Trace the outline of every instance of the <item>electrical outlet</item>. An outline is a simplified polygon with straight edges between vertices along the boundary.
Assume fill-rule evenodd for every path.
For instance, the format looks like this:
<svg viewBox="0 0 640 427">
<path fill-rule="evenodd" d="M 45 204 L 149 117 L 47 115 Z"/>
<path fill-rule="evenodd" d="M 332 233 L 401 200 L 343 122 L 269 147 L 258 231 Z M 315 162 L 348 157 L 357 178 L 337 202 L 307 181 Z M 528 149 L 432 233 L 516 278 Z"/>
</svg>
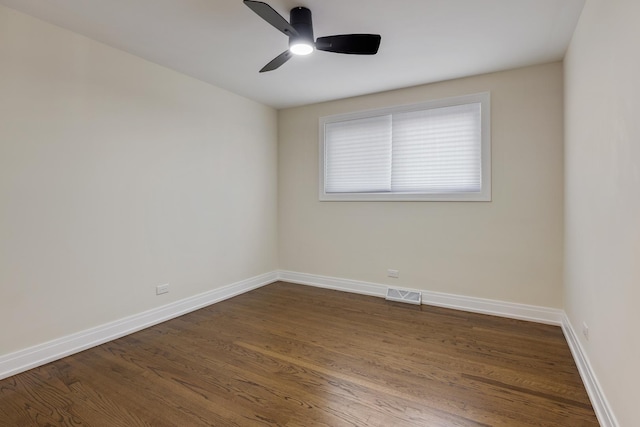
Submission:
<svg viewBox="0 0 640 427">
<path fill-rule="evenodd" d="M 156 295 L 159 295 L 164 294 L 169 292 L 169 284 L 167 283 L 168 284 L 158 285 L 156 288 Z"/>
<path fill-rule="evenodd" d="M 583 326 L 582 330 L 583 334 L 587 341 L 589 340 L 589 329 L 587 324 L 585 323 L 587 322 L 583 322 Z"/>
<path fill-rule="evenodd" d="M 399 278 L 399 270 L 389 269 L 387 271 L 387 276 L 393 278 Z"/>
</svg>

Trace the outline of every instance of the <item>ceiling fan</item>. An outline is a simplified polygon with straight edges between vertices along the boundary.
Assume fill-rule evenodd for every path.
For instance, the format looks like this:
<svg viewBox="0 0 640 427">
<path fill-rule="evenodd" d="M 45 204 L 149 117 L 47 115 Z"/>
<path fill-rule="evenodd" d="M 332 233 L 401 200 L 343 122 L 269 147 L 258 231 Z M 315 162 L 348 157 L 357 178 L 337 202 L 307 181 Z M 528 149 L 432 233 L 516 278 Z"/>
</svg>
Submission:
<svg viewBox="0 0 640 427">
<path fill-rule="evenodd" d="M 261 69 L 261 73 L 277 69 L 286 62 L 294 55 L 306 55 L 311 53 L 314 49 L 323 51 L 346 54 L 373 55 L 377 53 L 382 36 L 375 34 L 349 34 L 320 37 L 314 42 L 311 11 L 304 7 L 296 7 L 290 10 L 290 23 L 270 6 L 264 2 L 248 0 L 244 0 L 244 4 L 271 25 L 289 37 L 289 49 L 279 55 Z"/>
</svg>

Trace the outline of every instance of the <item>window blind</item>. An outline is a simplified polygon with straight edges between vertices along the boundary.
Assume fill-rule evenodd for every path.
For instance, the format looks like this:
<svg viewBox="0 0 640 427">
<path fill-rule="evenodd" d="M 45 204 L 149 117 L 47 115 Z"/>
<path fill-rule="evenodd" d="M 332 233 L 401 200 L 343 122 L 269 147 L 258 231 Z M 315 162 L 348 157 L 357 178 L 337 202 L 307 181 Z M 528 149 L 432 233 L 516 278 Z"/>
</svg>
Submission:
<svg viewBox="0 0 640 427">
<path fill-rule="evenodd" d="M 369 192 L 391 192 L 392 145 L 391 120 L 391 115 L 380 116 L 325 124 L 325 191 L 330 193 Z"/>
<path fill-rule="evenodd" d="M 425 192 L 429 193 L 450 192 L 478 192 L 481 188 L 481 135 L 480 116 L 481 108 L 479 103 L 393 114 L 392 137 L 393 142 L 392 159 L 391 192 Z"/>
<path fill-rule="evenodd" d="M 404 111 L 378 116 L 326 123 L 324 130 L 324 192 L 329 193 L 434 193 L 479 192 L 482 187 L 481 103 L 466 104 L 412 111 Z"/>
</svg>

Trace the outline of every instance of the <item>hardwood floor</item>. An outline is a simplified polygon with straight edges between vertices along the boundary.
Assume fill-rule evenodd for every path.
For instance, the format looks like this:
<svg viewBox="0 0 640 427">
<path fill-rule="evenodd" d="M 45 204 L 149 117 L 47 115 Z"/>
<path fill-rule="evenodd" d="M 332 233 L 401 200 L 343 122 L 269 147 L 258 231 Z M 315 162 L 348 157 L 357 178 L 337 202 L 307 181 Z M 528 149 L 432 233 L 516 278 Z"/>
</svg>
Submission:
<svg viewBox="0 0 640 427">
<path fill-rule="evenodd" d="M 598 424 L 560 328 L 427 306 L 410 306 L 375 298 L 279 282 L 7 379 L 0 381 L 0 426 L 12 426 L 428 426 L 597 426 Z"/>
</svg>

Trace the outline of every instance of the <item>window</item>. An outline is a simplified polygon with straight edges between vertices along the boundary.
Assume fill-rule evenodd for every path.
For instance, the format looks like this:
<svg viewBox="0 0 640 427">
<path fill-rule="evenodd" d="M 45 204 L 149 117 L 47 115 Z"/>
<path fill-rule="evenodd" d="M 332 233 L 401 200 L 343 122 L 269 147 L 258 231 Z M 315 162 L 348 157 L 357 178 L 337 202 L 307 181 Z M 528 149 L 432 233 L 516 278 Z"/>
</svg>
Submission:
<svg viewBox="0 0 640 427">
<path fill-rule="evenodd" d="M 320 200 L 345 200 L 350 201 L 373 200 L 392 201 L 397 200 L 434 201 L 438 200 L 459 201 L 491 201 L 490 102 L 489 92 L 411 105 L 320 118 Z"/>
</svg>

